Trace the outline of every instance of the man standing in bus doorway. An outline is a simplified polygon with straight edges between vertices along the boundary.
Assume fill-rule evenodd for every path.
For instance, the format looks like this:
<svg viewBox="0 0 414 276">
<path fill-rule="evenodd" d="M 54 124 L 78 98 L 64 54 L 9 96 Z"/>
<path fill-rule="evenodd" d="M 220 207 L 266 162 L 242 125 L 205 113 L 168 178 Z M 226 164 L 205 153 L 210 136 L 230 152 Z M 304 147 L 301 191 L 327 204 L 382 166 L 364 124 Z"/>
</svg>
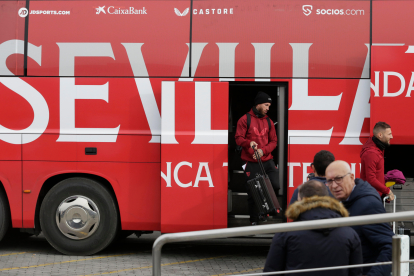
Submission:
<svg viewBox="0 0 414 276">
<path fill-rule="evenodd" d="M 390 140 L 393 138 L 390 125 L 384 122 L 379 122 L 374 126 L 373 133 L 373 137 L 369 138 L 367 142 L 363 146 L 360 154 L 361 160 L 361 171 L 360 175 L 361 179 L 369 183 L 377 190 L 379 194 L 382 198 L 388 195 L 390 197 L 390 201 L 394 199 L 394 195 L 390 189 L 385 185 L 384 170 L 384 150 L 390 146 Z"/>
<path fill-rule="evenodd" d="M 276 148 L 277 143 L 277 139 L 275 127 L 273 121 L 266 115 L 271 105 L 272 101 L 269 95 L 259 91 L 254 101 L 254 105 L 250 111 L 239 119 L 237 124 L 237 128 L 235 136 L 236 144 L 242 147 L 241 159 L 246 161 L 245 174 L 248 180 L 255 178 L 256 174 L 260 173 L 261 171 L 253 149 L 256 148 L 264 166 L 264 168 L 272 184 L 274 191 L 277 194 L 280 187 L 278 178 L 279 176 L 279 172 L 275 165 L 271 152 Z M 257 207 L 255 205 L 254 200 L 248 188 L 248 202 L 251 225 L 258 225 L 259 219 L 266 220 L 263 218 L 259 218 Z"/>
</svg>

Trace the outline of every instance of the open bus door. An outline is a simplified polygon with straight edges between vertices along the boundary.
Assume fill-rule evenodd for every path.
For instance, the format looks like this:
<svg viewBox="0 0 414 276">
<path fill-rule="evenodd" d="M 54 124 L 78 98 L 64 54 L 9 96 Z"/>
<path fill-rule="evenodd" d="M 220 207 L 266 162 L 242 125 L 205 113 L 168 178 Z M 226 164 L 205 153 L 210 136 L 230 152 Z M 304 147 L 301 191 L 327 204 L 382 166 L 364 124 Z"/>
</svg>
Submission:
<svg viewBox="0 0 414 276">
<path fill-rule="evenodd" d="M 161 233 L 211 229 L 227 227 L 228 155 L 228 98 L 229 84 L 225 82 L 177 82 L 163 81 L 162 85 L 161 112 Z"/>
</svg>

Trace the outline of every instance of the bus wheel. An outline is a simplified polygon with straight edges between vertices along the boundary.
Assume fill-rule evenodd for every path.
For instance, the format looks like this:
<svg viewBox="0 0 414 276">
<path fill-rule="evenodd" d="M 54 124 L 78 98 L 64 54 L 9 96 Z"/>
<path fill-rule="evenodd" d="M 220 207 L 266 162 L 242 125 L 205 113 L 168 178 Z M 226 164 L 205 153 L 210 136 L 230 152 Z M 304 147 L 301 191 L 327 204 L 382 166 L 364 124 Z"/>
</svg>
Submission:
<svg viewBox="0 0 414 276">
<path fill-rule="evenodd" d="M 116 236 L 118 228 L 118 214 L 116 205 L 113 198 L 106 188 L 105 188 L 97 182 L 89 179 L 76 177 L 64 180 L 59 183 L 48 192 L 42 203 L 40 211 L 40 222 L 43 234 L 51 245 L 57 250 L 64 254 L 73 255 L 90 255 L 99 252 L 108 246 Z"/>
<path fill-rule="evenodd" d="M 10 227 L 10 215 L 8 203 L 6 196 L 2 189 L 0 189 L 0 241 L 1 241 Z"/>
</svg>

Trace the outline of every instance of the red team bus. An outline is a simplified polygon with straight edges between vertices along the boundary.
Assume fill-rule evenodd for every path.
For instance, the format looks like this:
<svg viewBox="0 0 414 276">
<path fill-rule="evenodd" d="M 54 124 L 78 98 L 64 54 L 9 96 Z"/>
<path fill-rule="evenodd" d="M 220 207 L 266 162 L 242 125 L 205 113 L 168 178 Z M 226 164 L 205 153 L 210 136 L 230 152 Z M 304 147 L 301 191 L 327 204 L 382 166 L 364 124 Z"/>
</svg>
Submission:
<svg viewBox="0 0 414 276">
<path fill-rule="evenodd" d="M 246 224 L 247 204 L 244 177 L 234 139 L 237 120 L 250 109 L 257 91 L 264 91 L 274 99 L 269 114 L 276 125 L 278 144 L 273 156 L 280 172 L 280 198 L 284 207 L 296 187 L 305 180 L 315 153 L 323 149 L 331 151 L 337 159 L 347 160 L 358 178 L 360 171 L 360 150 L 375 122 L 382 120 L 390 124 L 393 130 L 392 163 L 387 159 L 386 168 L 400 168 L 408 178 L 414 174 L 405 157 L 414 153 L 413 103 L 414 77 L 414 37 L 412 26 L 413 1 L 244 0 L 120 1 L 28 1 L 0 1 L 0 240 L 12 226 L 36 235 L 41 231 L 52 246 L 62 253 L 81 255 L 97 253 L 111 243 L 117 235 L 152 231 L 171 232 L 221 228 Z"/>
</svg>

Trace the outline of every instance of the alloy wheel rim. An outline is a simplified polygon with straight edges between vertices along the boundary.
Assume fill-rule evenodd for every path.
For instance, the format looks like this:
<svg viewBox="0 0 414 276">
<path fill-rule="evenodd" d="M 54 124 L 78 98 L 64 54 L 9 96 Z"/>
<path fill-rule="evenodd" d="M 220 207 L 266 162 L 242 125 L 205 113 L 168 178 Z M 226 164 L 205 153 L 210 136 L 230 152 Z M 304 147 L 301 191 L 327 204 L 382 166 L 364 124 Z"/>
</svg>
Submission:
<svg viewBox="0 0 414 276">
<path fill-rule="evenodd" d="M 78 195 L 74 195 L 67 198 L 61 202 L 56 211 L 56 224 L 61 233 L 67 237 L 74 240 L 81 240 L 90 237 L 98 228 L 100 221 L 100 215 L 98 207 L 92 200 L 87 197 Z"/>
</svg>

